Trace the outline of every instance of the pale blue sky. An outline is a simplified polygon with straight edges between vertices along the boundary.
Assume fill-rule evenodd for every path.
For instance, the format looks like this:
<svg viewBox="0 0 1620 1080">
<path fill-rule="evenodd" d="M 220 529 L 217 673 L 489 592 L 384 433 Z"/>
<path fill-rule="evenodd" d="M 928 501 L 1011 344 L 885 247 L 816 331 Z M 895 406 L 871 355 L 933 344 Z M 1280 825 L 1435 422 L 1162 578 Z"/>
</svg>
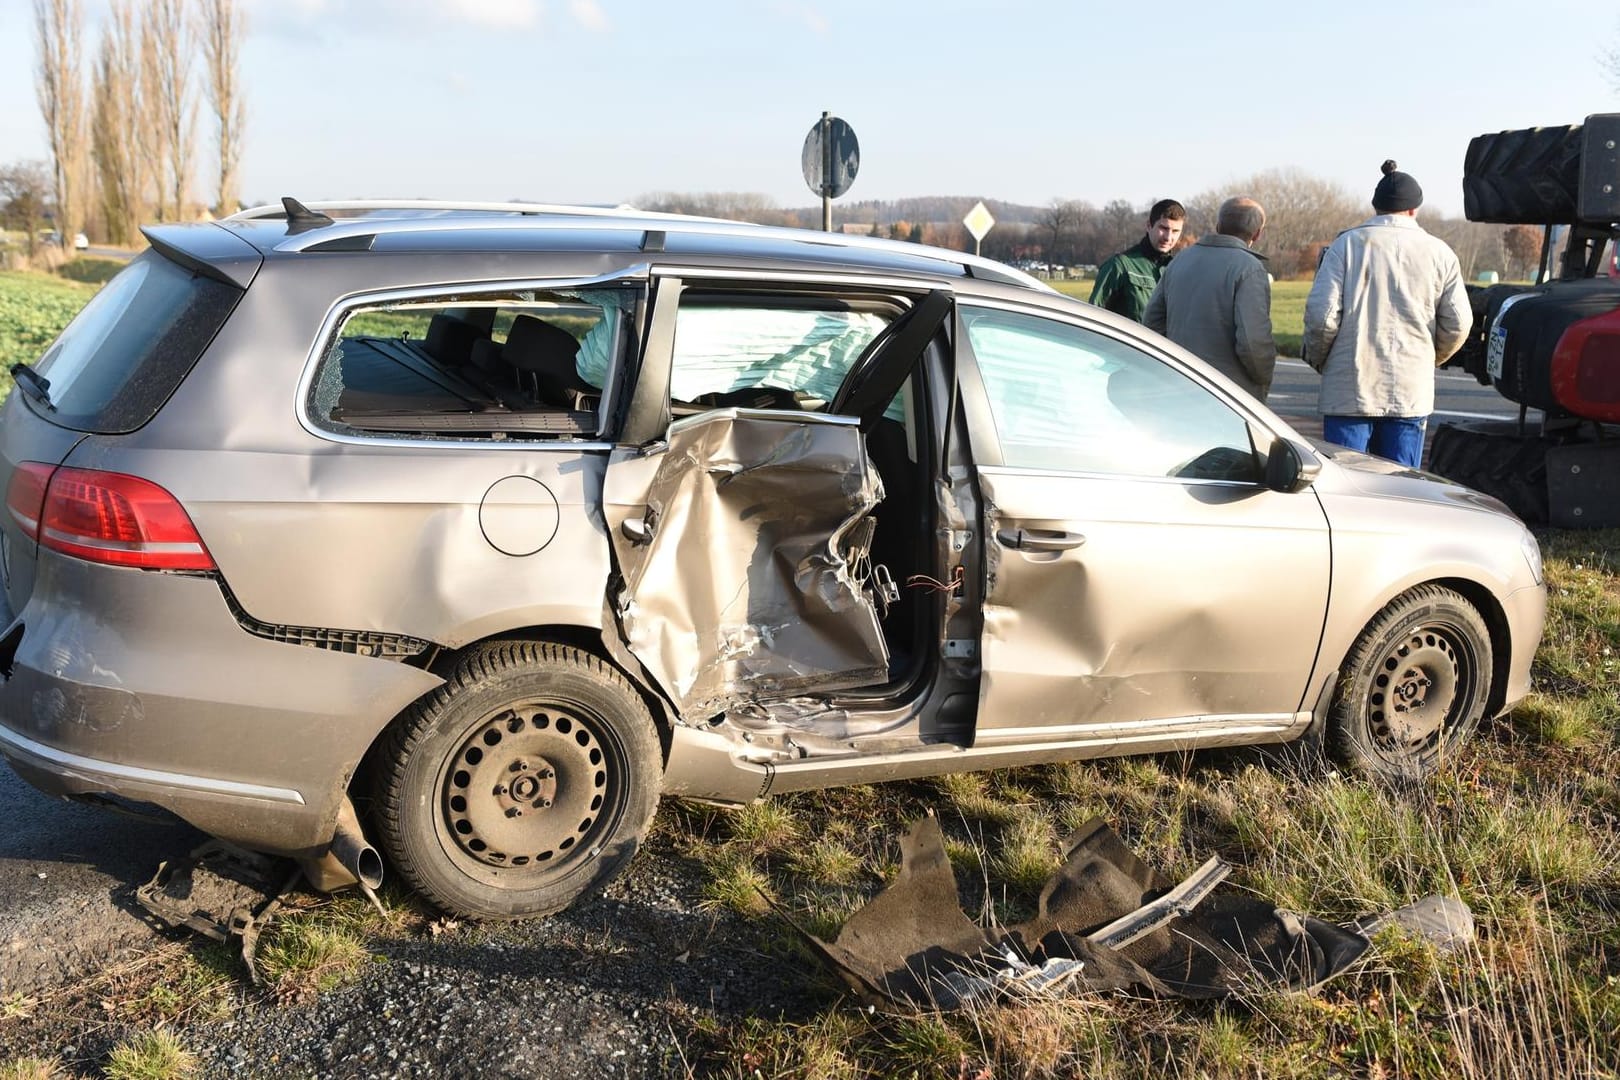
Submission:
<svg viewBox="0 0 1620 1080">
<path fill-rule="evenodd" d="M 1148 200 L 1217 188 L 1260 169 L 1293 165 L 1370 195 L 1382 159 L 1393 156 L 1423 184 L 1431 207 L 1460 214 L 1461 162 L 1469 137 L 1487 130 L 1573 122 L 1620 105 L 1599 57 L 1620 43 L 1620 4 L 1612 0 L 1365 0 L 1360 4 L 1233 0 L 1219 4 L 905 0 L 245 0 L 251 18 L 242 71 L 249 113 L 241 184 L 245 198 L 416 197 L 611 203 L 662 190 L 760 192 L 789 207 L 814 203 L 799 170 L 803 137 L 825 108 L 846 119 L 861 138 L 861 171 L 846 199 L 966 193 L 1042 205 L 1055 198 Z M 32 0 L 0 0 L 0 162 L 45 157 L 46 143 L 33 89 Z M 210 127 L 199 115 L 199 165 L 209 160 Z M 106 0 L 83 0 L 93 36 Z M 199 171 L 194 196 L 208 197 L 212 182 Z"/>
</svg>

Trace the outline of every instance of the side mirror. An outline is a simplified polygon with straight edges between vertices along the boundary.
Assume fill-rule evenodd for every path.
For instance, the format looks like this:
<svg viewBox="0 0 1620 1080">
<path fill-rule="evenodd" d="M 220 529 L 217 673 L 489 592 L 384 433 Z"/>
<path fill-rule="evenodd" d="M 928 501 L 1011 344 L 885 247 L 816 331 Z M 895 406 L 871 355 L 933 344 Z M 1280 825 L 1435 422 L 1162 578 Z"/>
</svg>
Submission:
<svg viewBox="0 0 1620 1080">
<path fill-rule="evenodd" d="M 1291 440 L 1279 437 L 1274 439 L 1265 464 L 1265 484 L 1268 489 L 1284 493 L 1298 492 L 1309 486 L 1320 473 L 1321 463 L 1307 450 Z"/>
</svg>

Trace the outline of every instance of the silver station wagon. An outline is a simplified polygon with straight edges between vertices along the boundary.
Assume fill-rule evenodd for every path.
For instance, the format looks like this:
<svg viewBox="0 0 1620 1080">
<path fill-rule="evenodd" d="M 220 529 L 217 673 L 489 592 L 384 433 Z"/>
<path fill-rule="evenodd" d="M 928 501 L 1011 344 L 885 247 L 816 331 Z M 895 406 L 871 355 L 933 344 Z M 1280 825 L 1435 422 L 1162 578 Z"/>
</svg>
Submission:
<svg viewBox="0 0 1620 1080">
<path fill-rule="evenodd" d="M 296 858 L 321 887 L 377 880 L 385 863 L 442 909 L 492 919 L 553 912 L 610 877 L 635 851 L 662 793 L 740 804 L 780 792 L 1067 759 L 1318 737 L 1342 762 L 1374 775 L 1420 776 L 1525 693 L 1546 607 L 1537 542 L 1498 502 L 1454 484 L 1302 438 L 1271 412 L 1166 340 L 989 260 L 913 245 L 664 215 L 511 205 L 296 203 L 213 223 L 149 228 L 151 247 L 105 287 L 34 365 L 19 365 L 1 420 L 0 752 L 34 785 L 54 795 L 155 805 L 237 845 Z"/>
</svg>

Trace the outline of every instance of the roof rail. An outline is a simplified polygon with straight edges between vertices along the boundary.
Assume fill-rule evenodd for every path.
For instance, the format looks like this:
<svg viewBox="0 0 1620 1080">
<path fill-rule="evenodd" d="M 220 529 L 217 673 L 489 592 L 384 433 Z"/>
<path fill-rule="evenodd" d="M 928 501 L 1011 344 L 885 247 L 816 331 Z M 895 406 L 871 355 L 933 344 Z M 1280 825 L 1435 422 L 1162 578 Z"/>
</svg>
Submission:
<svg viewBox="0 0 1620 1080">
<path fill-rule="evenodd" d="M 314 235 L 291 236 L 276 245 L 278 250 L 293 252 L 340 243 L 347 238 L 377 233 L 379 227 L 365 219 L 387 217 L 389 211 L 423 211 L 394 218 L 387 226 L 388 233 L 432 232 L 469 227 L 466 219 L 456 220 L 456 213 L 489 214 L 477 227 L 503 229 L 561 229 L 582 227 L 579 217 L 591 219 L 588 228 L 662 233 L 666 235 L 753 236 L 847 248 L 880 250 L 955 264 L 971 275 L 1050 292 L 1050 285 L 1012 267 L 972 254 L 859 235 L 760 225 L 746 222 L 618 207 L 561 205 L 519 202 L 507 203 L 447 202 L 425 200 L 351 200 L 302 203 L 310 211 L 333 215 L 337 220 Z M 262 206 L 243 211 L 224 220 L 284 219 L 287 212 L 280 206 Z"/>
<path fill-rule="evenodd" d="M 675 217 L 692 221 L 688 215 L 671 215 L 653 211 L 640 210 L 628 204 L 606 205 L 559 204 L 531 202 L 492 202 L 409 199 L 356 199 L 300 202 L 308 210 L 323 213 L 336 218 L 352 218 L 370 216 L 386 216 L 390 211 L 411 212 L 424 216 L 463 213 L 479 214 L 548 215 L 603 217 L 620 217 L 628 214 L 640 217 Z M 280 202 L 248 208 L 231 215 L 226 220 L 284 219 L 288 213 Z M 726 219 L 698 219 L 716 221 Z"/>
</svg>

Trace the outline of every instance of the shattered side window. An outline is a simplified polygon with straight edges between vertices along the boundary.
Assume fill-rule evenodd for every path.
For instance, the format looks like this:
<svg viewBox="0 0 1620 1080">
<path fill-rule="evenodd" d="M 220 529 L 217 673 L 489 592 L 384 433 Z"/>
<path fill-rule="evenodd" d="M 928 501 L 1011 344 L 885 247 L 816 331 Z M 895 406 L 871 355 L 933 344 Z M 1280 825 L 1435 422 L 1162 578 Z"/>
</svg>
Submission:
<svg viewBox="0 0 1620 1080">
<path fill-rule="evenodd" d="M 967 336 L 985 385 L 1006 465 L 1092 473 L 1258 482 L 1259 466 L 1244 419 L 1219 398 L 1180 371 L 1120 341 L 1072 325 L 1038 317 L 986 309 L 963 308 Z"/>
<path fill-rule="evenodd" d="M 621 317 L 633 302 L 612 289 L 448 296 L 361 307 L 348 312 L 316 369 L 307 408 L 318 426 L 338 434 L 464 439 L 590 440 L 602 435 L 604 389 L 610 382 L 621 341 Z"/>
<path fill-rule="evenodd" d="M 739 305 L 683 303 L 677 317 L 670 394 L 673 402 L 704 406 L 734 405 L 821 410 L 833 398 L 855 360 L 888 323 L 888 317 L 873 312 Z"/>
</svg>

